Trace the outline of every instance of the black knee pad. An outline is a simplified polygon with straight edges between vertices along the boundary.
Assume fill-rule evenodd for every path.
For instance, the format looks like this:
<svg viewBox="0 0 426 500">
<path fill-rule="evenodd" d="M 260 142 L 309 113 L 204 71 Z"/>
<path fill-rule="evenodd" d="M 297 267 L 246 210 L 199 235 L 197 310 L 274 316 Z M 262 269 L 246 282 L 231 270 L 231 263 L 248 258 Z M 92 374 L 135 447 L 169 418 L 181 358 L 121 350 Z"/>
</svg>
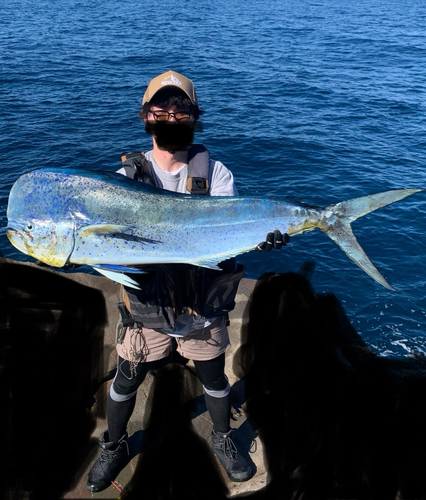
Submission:
<svg viewBox="0 0 426 500">
<path fill-rule="evenodd" d="M 203 361 L 194 361 L 194 365 L 199 379 L 203 385 L 205 387 L 214 391 L 221 391 L 225 389 L 228 383 L 228 380 L 224 372 L 225 362 L 225 355 L 224 353 L 218 357 L 211 360 Z"/>
<path fill-rule="evenodd" d="M 214 380 L 202 381 L 204 387 L 209 390 L 212 391 L 223 391 L 228 385 L 228 379 L 227 377 L 224 373 L 221 377 Z"/>
</svg>

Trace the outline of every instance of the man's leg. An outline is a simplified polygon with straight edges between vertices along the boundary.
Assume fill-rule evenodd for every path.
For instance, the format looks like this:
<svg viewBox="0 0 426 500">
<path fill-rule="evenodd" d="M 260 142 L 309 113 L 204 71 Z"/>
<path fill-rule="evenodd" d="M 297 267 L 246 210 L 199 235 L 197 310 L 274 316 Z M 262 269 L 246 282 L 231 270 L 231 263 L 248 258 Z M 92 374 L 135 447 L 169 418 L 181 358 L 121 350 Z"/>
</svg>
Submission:
<svg viewBox="0 0 426 500">
<path fill-rule="evenodd" d="M 90 492 L 99 492 L 107 488 L 130 459 L 127 441 L 127 425 L 135 406 L 137 390 L 145 378 L 146 374 L 150 368 L 150 363 L 138 363 L 132 371 L 129 362 L 119 357 L 117 373 L 110 388 L 107 403 L 107 412 L 108 430 L 101 435 L 100 444 L 100 455 L 92 467 L 88 475 L 87 486 Z"/>
<path fill-rule="evenodd" d="M 230 427 L 231 403 L 230 385 L 224 372 L 225 360 L 225 353 L 216 358 L 208 361 L 194 361 L 194 363 L 198 376 L 204 387 L 206 404 L 208 410 L 213 423 L 212 440 L 212 448 L 231 480 L 239 482 L 248 480 L 252 475 L 251 467 L 239 453 L 233 442 L 231 437 L 232 431 Z"/>
</svg>

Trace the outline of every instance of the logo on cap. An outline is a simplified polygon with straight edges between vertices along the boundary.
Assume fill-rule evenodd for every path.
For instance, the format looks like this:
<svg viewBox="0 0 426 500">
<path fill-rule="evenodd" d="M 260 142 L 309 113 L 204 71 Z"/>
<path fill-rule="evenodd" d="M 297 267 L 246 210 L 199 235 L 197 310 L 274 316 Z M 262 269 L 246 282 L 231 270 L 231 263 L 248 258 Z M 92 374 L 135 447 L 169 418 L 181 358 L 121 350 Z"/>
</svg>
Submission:
<svg viewBox="0 0 426 500">
<path fill-rule="evenodd" d="M 168 76 L 162 80 L 161 85 L 171 85 L 182 86 L 182 82 L 176 77 L 172 74 L 169 76 Z"/>
</svg>

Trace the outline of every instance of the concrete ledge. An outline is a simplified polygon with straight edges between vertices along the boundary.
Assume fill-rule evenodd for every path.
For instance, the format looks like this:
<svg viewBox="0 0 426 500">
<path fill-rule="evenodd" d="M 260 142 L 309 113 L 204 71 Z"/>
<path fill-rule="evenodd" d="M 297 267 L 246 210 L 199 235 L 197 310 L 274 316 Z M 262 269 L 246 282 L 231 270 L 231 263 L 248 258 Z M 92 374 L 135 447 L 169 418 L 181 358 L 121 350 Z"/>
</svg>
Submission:
<svg viewBox="0 0 426 500">
<path fill-rule="evenodd" d="M 106 428 L 106 397 L 112 377 L 116 369 L 115 332 L 119 315 L 116 303 L 120 301 L 119 285 L 103 277 L 77 272 L 62 272 L 39 266 L 33 263 L 23 263 L 0 258 L 0 272 L 3 285 L 10 300 L 8 314 L 13 319 L 15 313 L 24 318 L 28 308 L 41 311 L 49 307 L 56 308 L 57 321 L 61 322 L 61 310 L 76 309 L 76 315 L 81 314 L 81 308 L 85 309 L 85 314 L 92 316 L 94 332 L 87 332 L 97 340 L 90 346 L 92 359 L 96 360 L 96 366 L 90 366 L 91 388 L 95 398 L 90 399 L 92 423 L 92 437 L 85 459 L 76 468 L 76 475 L 70 484 L 71 489 L 63 494 L 63 498 L 92 498 L 86 487 L 86 476 L 97 454 L 96 440 Z M 233 368 L 234 356 L 241 344 L 241 328 L 244 322 L 244 313 L 248 298 L 255 284 L 254 280 L 243 279 L 238 290 L 236 308 L 230 315 L 231 323 L 229 330 L 232 345 L 226 354 L 226 369 L 233 392 L 233 400 L 235 420 L 231 423 L 235 429 L 242 428 L 238 438 L 243 440 L 252 439 L 255 435 L 248 425 L 246 413 L 241 406 L 244 402 L 243 385 L 237 385 L 242 380 Z M 190 382 L 188 392 L 182 395 L 181 403 L 193 402 L 197 408 L 192 409 L 192 424 L 197 433 L 207 442 L 210 438 L 212 426 L 203 401 L 203 391 L 200 383 Z M 135 435 L 140 440 L 150 413 L 153 397 L 153 376 L 149 375 L 138 391 L 137 405 L 129 423 L 129 436 Z M 217 467 L 228 490 L 228 496 L 233 496 L 238 493 L 256 490 L 265 484 L 265 475 L 260 444 L 256 452 L 251 454 L 251 458 L 256 465 L 257 472 L 254 478 L 246 483 L 231 483 L 219 465 Z M 136 469 L 139 457 L 137 455 L 117 478 L 119 484 L 126 485 L 132 477 Z M 105 491 L 94 496 L 97 498 L 117 498 L 118 492 L 112 486 Z M 54 318 L 50 318 L 48 328 L 55 330 Z M 186 369 L 193 370 L 193 363 L 189 362 Z M 54 304 L 51 298 L 56 298 L 58 303 Z M 60 438 L 49 434 L 50 439 Z M 71 356 L 78 357 L 78 351 Z"/>
<path fill-rule="evenodd" d="M 195 375 L 192 363 L 170 365 L 149 375 L 140 387 L 136 408 L 129 423 L 132 460 L 117 478 L 118 488 L 129 487 L 129 498 L 160 498 L 189 498 L 218 499 L 231 498 L 275 499 L 288 498 L 397 498 L 424 498 L 424 472 L 426 468 L 426 428 L 423 421 L 426 414 L 426 358 L 387 359 L 374 355 L 350 323 L 342 306 L 332 294 L 315 295 L 307 281 L 295 273 L 241 281 L 230 329 L 232 347 L 226 352 L 226 367 L 232 388 L 234 438 L 257 472 L 247 483 L 231 483 L 208 448 L 211 423 L 204 404 L 202 387 Z M 86 488 L 86 475 L 98 453 L 97 439 L 106 426 L 105 414 L 106 396 L 116 364 L 114 344 L 119 286 L 105 278 L 81 273 L 61 273 L 34 265 L 0 259 L 2 396 L 0 410 L 7 464 L 0 469 L 1 498 L 92 498 Z M 112 486 L 94 498 L 119 498 L 120 492 Z"/>
</svg>

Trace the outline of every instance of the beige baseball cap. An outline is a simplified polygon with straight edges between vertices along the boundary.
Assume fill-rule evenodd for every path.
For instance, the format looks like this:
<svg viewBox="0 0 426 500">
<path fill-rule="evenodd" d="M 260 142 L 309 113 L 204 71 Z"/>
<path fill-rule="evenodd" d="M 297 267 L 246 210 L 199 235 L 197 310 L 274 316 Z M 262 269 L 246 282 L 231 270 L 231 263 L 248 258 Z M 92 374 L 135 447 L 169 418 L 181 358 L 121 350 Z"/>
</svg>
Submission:
<svg viewBox="0 0 426 500">
<path fill-rule="evenodd" d="M 151 100 L 154 95 L 160 90 L 168 86 L 173 86 L 182 90 L 189 98 L 193 104 L 198 105 L 198 101 L 194 86 L 192 81 L 183 75 L 171 70 L 170 70 L 152 79 L 149 83 L 142 100 L 142 105 Z"/>
</svg>

